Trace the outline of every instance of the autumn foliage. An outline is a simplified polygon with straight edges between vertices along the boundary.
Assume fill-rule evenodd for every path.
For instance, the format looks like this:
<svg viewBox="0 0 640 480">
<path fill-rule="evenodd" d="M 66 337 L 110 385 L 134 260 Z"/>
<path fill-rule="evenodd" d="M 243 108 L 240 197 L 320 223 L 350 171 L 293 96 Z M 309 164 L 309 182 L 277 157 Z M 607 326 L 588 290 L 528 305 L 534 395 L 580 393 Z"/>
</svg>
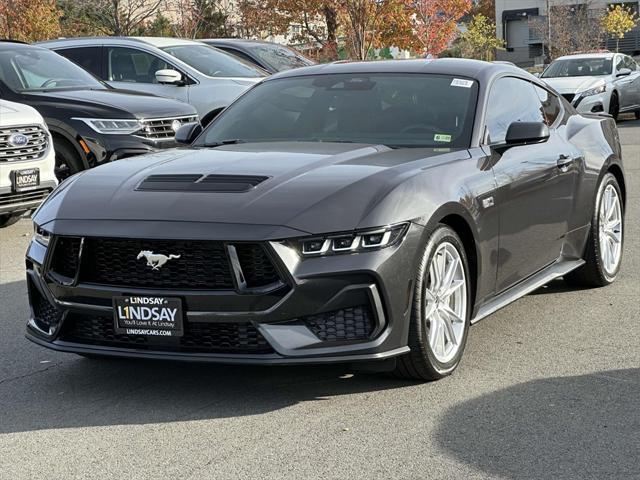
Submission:
<svg viewBox="0 0 640 480">
<path fill-rule="evenodd" d="M 55 0 L 0 0 L 0 37 L 29 42 L 49 39 L 59 36 L 61 31 L 59 20 L 62 15 L 61 11 L 58 7 Z"/>
</svg>

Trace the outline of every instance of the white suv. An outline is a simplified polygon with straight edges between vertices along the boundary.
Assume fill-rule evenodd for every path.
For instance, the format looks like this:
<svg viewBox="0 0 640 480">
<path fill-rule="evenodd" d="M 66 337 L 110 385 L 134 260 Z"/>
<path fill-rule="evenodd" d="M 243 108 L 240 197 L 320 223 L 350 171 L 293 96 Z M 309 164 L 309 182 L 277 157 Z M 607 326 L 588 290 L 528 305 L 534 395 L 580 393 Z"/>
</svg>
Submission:
<svg viewBox="0 0 640 480">
<path fill-rule="evenodd" d="M 565 56 L 554 60 L 542 73 L 541 78 L 570 102 L 580 113 L 588 113 L 607 112 L 617 119 L 618 113 L 629 112 L 636 112 L 636 118 L 640 118 L 640 67 L 634 59 L 626 55 L 618 53 L 594 53 Z"/>
<path fill-rule="evenodd" d="M 33 108 L 26 105 L 0 100 L 0 229 L 18 221 L 23 214 L 36 208 L 58 184 L 54 173 L 55 155 L 50 133 L 41 115 Z"/>
</svg>

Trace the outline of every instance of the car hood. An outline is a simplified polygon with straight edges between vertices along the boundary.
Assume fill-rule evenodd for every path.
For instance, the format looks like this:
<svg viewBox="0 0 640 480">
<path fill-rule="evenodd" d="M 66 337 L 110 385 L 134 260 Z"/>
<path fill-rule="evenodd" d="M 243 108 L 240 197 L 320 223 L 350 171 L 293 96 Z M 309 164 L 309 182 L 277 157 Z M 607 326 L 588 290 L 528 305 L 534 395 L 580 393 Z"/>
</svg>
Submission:
<svg viewBox="0 0 640 480">
<path fill-rule="evenodd" d="M 50 197 L 33 219 L 42 226 L 54 220 L 79 220 L 121 222 L 189 222 L 244 225 L 276 225 L 286 227 L 301 234 L 314 234 L 374 226 L 361 224 L 362 219 L 396 186 L 430 164 L 437 164 L 456 158 L 469 158 L 468 150 L 432 149 L 392 149 L 379 145 L 288 142 L 244 144 L 205 149 L 179 149 L 120 160 L 82 173 L 71 179 Z M 200 178 L 210 175 L 265 177 L 255 187 L 243 192 L 201 191 L 180 191 L 168 183 L 164 191 L 141 190 L 141 184 L 152 175 L 190 175 Z M 389 212 L 389 223 L 410 219 L 393 218 L 393 212 Z"/>
<path fill-rule="evenodd" d="M 191 106 L 179 101 L 147 94 L 114 89 L 94 90 L 68 90 L 24 93 L 34 103 L 41 101 L 46 101 L 74 106 L 88 115 L 105 115 L 107 111 L 119 115 L 123 118 L 154 118 L 195 115 L 195 109 Z"/>
<path fill-rule="evenodd" d="M 34 124 L 42 124 L 43 120 L 39 113 L 36 110 L 29 106 L 22 104 L 0 100 L 0 120 L 2 127 L 6 127 L 15 125 Z"/>
<path fill-rule="evenodd" d="M 559 93 L 564 94 L 572 94 L 579 93 L 598 86 L 605 84 L 605 77 L 593 76 L 584 77 L 579 77 L 545 78 L 542 79 Z"/>
</svg>

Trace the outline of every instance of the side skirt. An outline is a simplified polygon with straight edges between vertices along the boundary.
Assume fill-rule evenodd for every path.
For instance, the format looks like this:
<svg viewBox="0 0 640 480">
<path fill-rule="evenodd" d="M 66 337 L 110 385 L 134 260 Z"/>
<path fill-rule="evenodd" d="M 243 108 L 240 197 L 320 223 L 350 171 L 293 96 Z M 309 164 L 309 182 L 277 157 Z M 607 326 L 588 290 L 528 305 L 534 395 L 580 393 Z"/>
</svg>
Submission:
<svg viewBox="0 0 640 480">
<path fill-rule="evenodd" d="M 474 324 L 507 305 L 541 287 L 553 280 L 562 276 L 582 266 L 586 262 L 582 259 L 577 260 L 560 260 L 554 263 L 495 297 L 480 308 L 476 316 L 471 320 L 471 324 Z"/>
</svg>

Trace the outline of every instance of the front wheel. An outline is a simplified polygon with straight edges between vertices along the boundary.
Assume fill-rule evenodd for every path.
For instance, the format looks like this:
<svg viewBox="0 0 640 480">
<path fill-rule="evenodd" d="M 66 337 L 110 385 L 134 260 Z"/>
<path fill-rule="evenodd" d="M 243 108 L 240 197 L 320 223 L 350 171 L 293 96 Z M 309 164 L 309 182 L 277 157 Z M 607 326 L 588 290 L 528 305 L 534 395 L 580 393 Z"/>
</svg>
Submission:
<svg viewBox="0 0 640 480">
<path fill-rule="evenodd" d="M 599 287 L 608 285 L 615 281 L 621 265 L 623 246 L 624 210 L 621 191 L 616 177 L 608 172 L 601 181 L 597 192 L 593 217 L 589 236 L 584 257 L 585 265 L 565 276 L 565 280 L 573 285 Z"/>
<path fill-rule="evenodd" d="M 0 215 L 0 228 L 4 228 L 12 225 L 16 223 L 22 218 L 23 214 L 7 214 L 3 215 Z"/>
<path fill-rule="evenodd" d="M 610 101 L 609 110 L 609 114 L 613 117 L 614 121 L 618 119 L 619 111 L 619 101 L 617 93 L 613 92 L 611 96 Z"/>
<path fill-rule="evenodd" d="M 449 226 L 439 225 L 428 240 L 421 259 L 416 277 L 408 343 L 411 352 L 398 359 L 395 373 L 400 377 L 422 380 L 437 380 L 452 373 L 458 365 L 462 356 L 466 342 L 470 322 L 471 302 L 468 262 L 464 248 L 458 235 Z"/>
</svg>

